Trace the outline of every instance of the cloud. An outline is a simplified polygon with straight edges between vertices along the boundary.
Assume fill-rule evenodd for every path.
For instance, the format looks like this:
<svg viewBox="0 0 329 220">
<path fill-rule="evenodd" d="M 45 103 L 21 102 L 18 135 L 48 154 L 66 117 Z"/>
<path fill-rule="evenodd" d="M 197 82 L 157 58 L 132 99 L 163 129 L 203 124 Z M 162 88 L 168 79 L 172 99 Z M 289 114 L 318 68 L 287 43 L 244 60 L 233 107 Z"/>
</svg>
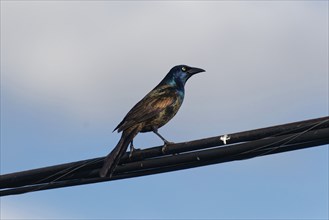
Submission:
<svg viewBox="0 0 329 220">
<path fill-rule="evenodd" d="M 110 136 L 111 130 L 134 104 L 156 85 L 173 65 L 182 63 L 203 68 L 208 71 L 190 79 L 187 85 L 185 102 L 176 117 L 163 128 L 164 134 L 174 141 L 186 140 L 278 124 L 326 115 L 328 106 L 328 2 L 286 1 L 244 1 L 169 2 L 63 1 L 31 1 L 27 2 L 5 1 L 1 3 L 1 127 L 1 172 L 8 172 L 45 166 L 105 154 L 116 142 L 120 135 Z M 126 207 L 138 217 L 155 216 L 149 210 L 159 210 L 174 201 L 172 212 L 161 214 L 168 217 L 202 215 L 219 218 L 249 216 L 276 217 L 278 212 L 272 209 L 278 205 L 276 200 L 263 204 L 264 192 L 271 188 L 275 197 L 288 195 L 287 199 L 279 204 L 280 216 L 312 216 L 312 211 L 321 217 L 327 216 L 326 207 L 312 207 L 313 200 L 326 202 L 327 182 L 321 181 L 327 172 L 317 168 L 328 162 L 322 149 L 286 155 L 286 159 L 281 155 L 238 163 L 215 166 L 170 174 L 104 184 L 36 193 L 18 197 L 7 197 L 1 200 L 1 218 L 31 219 L 66 218 L 72 213 L 79 213 L 86 217 L 122 216 Z M 226 206 L 219 214 L 217 209 L 198 210 L 198 203 L 187 203 L 185 209 L 182 205 L 196 186 L 203 190 L 192 195 L 195 201 L 218 201 Z M 144 147 L 161 143 L 152 135 L 138 135 L 136 143 Z M 237 200 L 246 211 L 239 213 L 232 212 L 232 207 L 236 207 Z M 312 200 L 295 197 L 306 192 L 313 196 Z M 223 194 L 218 188 L 231 189 L 235 184 L 238 191 L 230 190 Z M 177 201 L 168 192 L 178 190 L 179 197 Z M 241 180 L 251 185 L 248 189 L 239 186 Z M 147 195 L 150 190 L 158 191 L 160 196 Z M 295 187 L 296 181 L 310 184 Z M 294 173 L 295 168 L 303 165 L 307 166 Z M 250 207 L 250 196 L 257 198 Z M 283 184 L 284 190 L 276 187 L 278 182 Z M 260 207 L 261 213 L 255 212 L 253 207 Z M 289 162 L 290 168 L 279 170 Z M 305 169 L 312 178 L 305 178 Z M 46 196 L 31 200 L 34 195 Z M 310 161 L 314 167 L 310 167 L 305 161 Z M 167 190 L 158 190 L 165 185 Z M 190 171 L 196 178 L 189 176 Z M 296 209 L 290 204 L 297 204 Z M 309 208 L 300 209 L 304 205 Z"/>
<path fill-rule="evenodd" d="M 299 92 L 309 93 L 306 87 L 313 87 L 314 98 L 318 96 L 326 86 L 328 35 L 325 9 L 311 3 L 299 2 L 292 4 L 281 2 L 230 3 L 226 2 L 169 2 L 120 4 L 111 2 L 68 4 L 57 2 L 18 4 L 5 2 L 2 29 L 2 77 L 4 88 L 16 97 L 44 108 L 53 109 L 74 118 L 95 118 L 101 120 L 110 115 L 120 113 L 122 108 L 128 110 L 133 104 L 157 84 L 173 65 L 184 63 L 205 68 L 208 72 L 194 80 L 191 93 L 195 105 L 210 93 L 219 99 L 230 96 L 230 100 L 238 100 L 241 104 L 247 99 L 241 99 L 241 93 L 266 102 L 266 97 L 283 98 L 282 94 L 292 94 L 291 90 L 298 91 L 291 99 L 302 97 Z M 195 89 L 196 85 L 200 88 L 211 88 L 211 92 L 206 89 Z M 301 79 L 298 84 L 291 85 L 297 79 Z M 215 108 L 222 107 L 219 101 Z"/>
</svg>

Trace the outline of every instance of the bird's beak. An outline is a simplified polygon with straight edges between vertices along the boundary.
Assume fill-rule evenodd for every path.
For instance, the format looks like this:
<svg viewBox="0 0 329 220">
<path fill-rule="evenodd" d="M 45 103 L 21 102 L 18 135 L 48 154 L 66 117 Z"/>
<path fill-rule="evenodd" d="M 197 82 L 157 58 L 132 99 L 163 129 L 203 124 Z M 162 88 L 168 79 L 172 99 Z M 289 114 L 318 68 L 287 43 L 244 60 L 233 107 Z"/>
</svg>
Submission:
<svg viewBox="0 0 329 220">
<path fill-rule="evenodd" d="M 192 75 L 202 72 L 204 72 L 206 71 L 200 68 L 193 67 L 186 72 L 189 73 L 189 74 Z"/>
</svg>

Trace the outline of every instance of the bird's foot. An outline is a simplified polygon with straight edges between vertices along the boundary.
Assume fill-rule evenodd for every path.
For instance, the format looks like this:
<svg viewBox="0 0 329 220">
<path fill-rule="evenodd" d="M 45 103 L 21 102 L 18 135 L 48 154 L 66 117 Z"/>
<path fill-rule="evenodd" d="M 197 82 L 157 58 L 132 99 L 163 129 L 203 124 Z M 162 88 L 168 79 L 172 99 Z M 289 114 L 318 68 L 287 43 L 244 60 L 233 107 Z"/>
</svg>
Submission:
<svg viewBox="0 0 329 220">
<path fill-rule="evenodd" d="M 164 155 L 167 148 L 168 145 L 171 145 L 175 143 L 173 142 L 171 142 L 166 140 L 165 139 L 164 144 L 161 150 L 162 150 L 162 152 Z"/>
<path fill-rule="evenodd" d="M 133 155 L 133 153 L 135 150 L 134 149 L 136 148 L 132 148 L 131 150 L 130 148 L 129 159 L 131 159 Z"/>
<path fill-rule="evenodd" d="M 130 148 L 129 159 L 131 159 L 135 151 L 141 150 L 139 149 L 134 148 L 134 146 L 132 145 L 130 145 Z"/>
</svg>

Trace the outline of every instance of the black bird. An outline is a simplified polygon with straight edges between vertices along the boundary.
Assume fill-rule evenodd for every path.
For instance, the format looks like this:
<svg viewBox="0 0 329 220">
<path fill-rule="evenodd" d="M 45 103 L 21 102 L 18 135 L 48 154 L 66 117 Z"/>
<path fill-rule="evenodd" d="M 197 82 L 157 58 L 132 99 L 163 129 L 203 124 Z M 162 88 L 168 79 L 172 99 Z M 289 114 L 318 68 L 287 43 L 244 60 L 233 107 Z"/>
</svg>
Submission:
<svg viewBox="0 0 329 220">
<path fill-rule="evenodd" d="M 148 132 L 152 131 L 164 141 L 164 148 L 169 142 L 158 133 L 158 129 L 167 123 L 171 119 L 173 118 L 178 111 L 183 101 L 185 92 L 184 87 L 187 80 L 196 73 L 205 72 L 205 70 L 199 68 L 186 66 L 187 65 L 179 65 L 172 68 L 162 81 L 151 91 L 130 110 L 124 118 L 114 130 L 114 131 L 123 132 L 120 140 L 114 149 L 109 153 L 105 159 L 104 164 L 99 173 L 101 177 L 105 177 L 109 171 L 109 177 L 111 177 L 117 165 L 127 149 L 129 144 L 131 144 L 131 154 L 133 150 L 133 138 L 140 132 Z"/>
</svg>

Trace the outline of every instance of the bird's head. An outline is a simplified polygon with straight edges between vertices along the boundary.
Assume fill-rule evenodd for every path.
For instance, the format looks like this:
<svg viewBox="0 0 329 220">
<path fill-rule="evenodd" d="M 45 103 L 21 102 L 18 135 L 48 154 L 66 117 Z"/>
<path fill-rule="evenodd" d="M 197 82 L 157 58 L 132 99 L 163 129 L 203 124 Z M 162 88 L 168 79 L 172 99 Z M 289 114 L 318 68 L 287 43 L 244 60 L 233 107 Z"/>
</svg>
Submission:
<svg viewBox="0 0 329 220">
<path fill-rule="evenodd" d="M 170 83 L 175 83 L 175 84 L 184 86 L 187 80 L 193 75 L 201 72 L 205 72 L 206 71 L 200 68 L 192 67 L 185 65 L 177 65 L 171 69 L 165 78 L 166 81 Z"/>
</svg>

